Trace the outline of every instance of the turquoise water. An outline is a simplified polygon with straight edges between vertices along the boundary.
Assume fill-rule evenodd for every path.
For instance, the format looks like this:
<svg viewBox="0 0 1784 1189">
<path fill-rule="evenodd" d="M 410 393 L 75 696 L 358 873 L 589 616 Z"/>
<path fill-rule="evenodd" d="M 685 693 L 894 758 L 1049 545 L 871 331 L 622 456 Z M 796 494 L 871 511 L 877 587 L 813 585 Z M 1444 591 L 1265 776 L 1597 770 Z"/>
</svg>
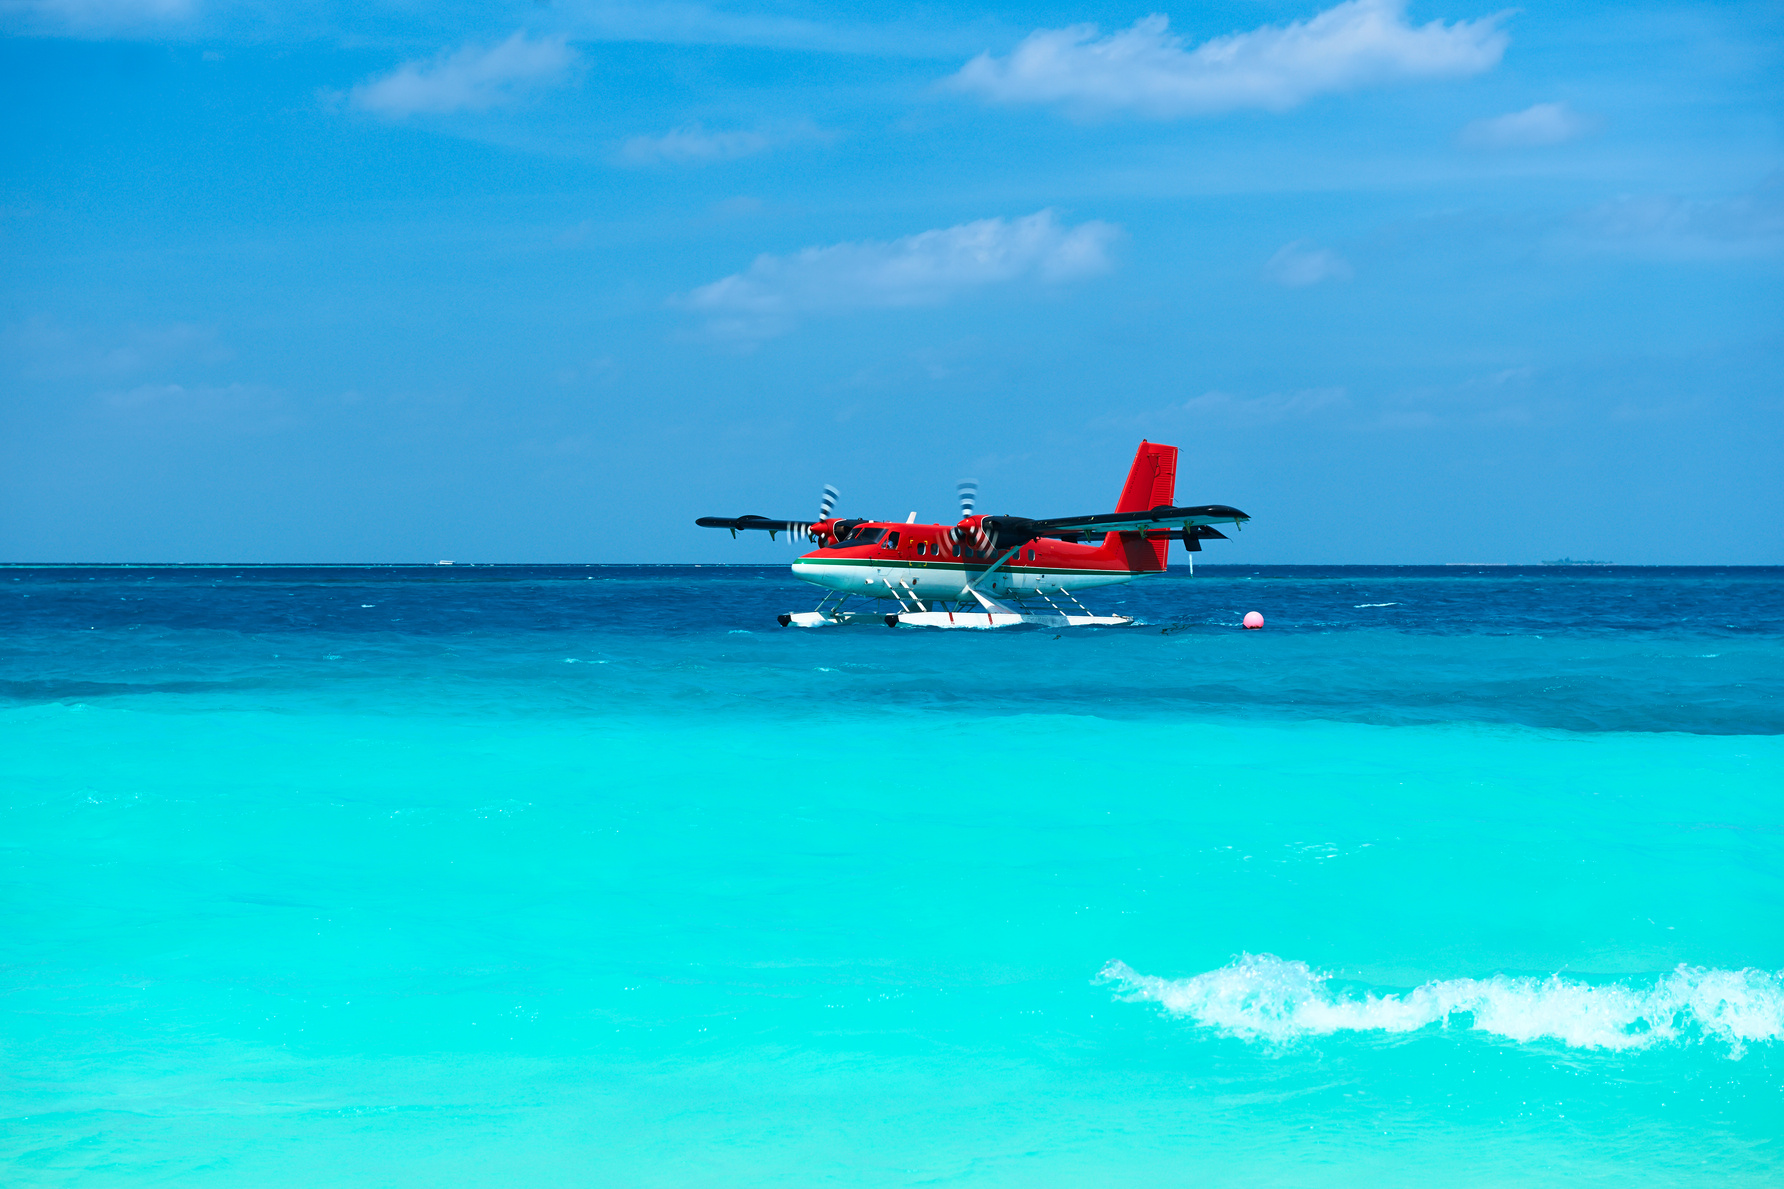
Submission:
<svg viewBox="0 0 1784 1189">
<path fill-rule="evenodd" d="M 1784 1169 L 1784 571 L 1203 570 L 1093 599 L 1147 626 L 1086 632 L 782 631 L 771 617 L 814 601 L 783 569 L 0 569 L 0 805 L 4 805 L 4 1183 L 29 1186 L 1014 1185 L 1510 1185 L 1777 1185 Z M 1235 630 L 1253 608 L 1270 626 Z"/>
</svg>

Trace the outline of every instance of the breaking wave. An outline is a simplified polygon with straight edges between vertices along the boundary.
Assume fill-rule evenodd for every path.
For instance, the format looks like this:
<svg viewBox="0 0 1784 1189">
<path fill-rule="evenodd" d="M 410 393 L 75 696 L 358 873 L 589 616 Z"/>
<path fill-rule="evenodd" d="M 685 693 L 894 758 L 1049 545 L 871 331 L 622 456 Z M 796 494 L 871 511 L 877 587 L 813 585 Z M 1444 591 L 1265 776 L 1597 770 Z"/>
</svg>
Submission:
<svg viewBox="0 0 1784 1189">
<path fill-rule="evenodd" d="M 1097 977 L 1116 985 L 1127 1002 L 1156 1002 L 1168 1013 L 1240 1038 L 1284 1044 L 1303 1038 L 1345 1032 L 1405 1033 L 1467 1017 L 1471 1028 L 1517 1041 L 1554 1040 L 1579 1049 L 1635 1050 L 1713 1038 L 1728 1045 L 1732 1058 L 1740 1059 L 1748 1043 L 1769 1043 L 1784 1036 L 1784 974 L 1754 969 L 1731 970 L 1684 966 L 1645 982 L 1628 981 L 1591 983 L 1559 976 L 1434 980 L 1409 991 L 1381 993 L 1333 987 L 1331 977 L 1300 962 L 1267 955 L 1243 954 L 1227 966 L 1184 979 L 1169 980 L 1141 974 L 1119 961 L 1110 962 Z"/>
</svg>

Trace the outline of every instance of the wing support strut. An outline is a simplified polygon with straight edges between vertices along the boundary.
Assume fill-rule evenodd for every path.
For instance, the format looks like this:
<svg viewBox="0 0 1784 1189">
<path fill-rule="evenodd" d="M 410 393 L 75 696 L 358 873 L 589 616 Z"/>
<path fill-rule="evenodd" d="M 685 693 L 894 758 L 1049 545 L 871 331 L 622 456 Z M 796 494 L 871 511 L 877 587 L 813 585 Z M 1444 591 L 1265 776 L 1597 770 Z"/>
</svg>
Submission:
<svg viewBox="0 0 1784 1189">
<path fill-rule="evenodd" d="M 965 586 L 965 591 L 973 596 L 986 610 L 1004 613 L 1017 613 L 1015 609 L 990 598 L 980 591 L 978 587 L 1009 562 L 1021 549 L 1020 544 L 1007 550 L 979 576 Z"/>
</svg>

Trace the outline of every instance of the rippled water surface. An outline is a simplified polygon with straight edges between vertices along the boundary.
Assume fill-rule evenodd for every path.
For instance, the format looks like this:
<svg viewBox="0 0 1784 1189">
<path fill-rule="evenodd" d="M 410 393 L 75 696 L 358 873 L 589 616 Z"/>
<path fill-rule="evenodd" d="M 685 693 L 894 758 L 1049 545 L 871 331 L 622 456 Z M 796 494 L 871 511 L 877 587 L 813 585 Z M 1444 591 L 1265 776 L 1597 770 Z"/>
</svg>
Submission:
<svg viewBox="0 0 1784 1189">
<path fill-rule="evenodd" d="M 1209 568 L 1086 596 L 1141 626 L 1089 631 L 780 630 L 773 615 L 816 602 L 782 567 L 0 568 L 0 764 L 5 1183 L 24 1185 L 1105 1185 L 1118 1177 L 1198 1185 L 1781 1184 L 1784 1167 L 1784 570 Z"/>
</svg>

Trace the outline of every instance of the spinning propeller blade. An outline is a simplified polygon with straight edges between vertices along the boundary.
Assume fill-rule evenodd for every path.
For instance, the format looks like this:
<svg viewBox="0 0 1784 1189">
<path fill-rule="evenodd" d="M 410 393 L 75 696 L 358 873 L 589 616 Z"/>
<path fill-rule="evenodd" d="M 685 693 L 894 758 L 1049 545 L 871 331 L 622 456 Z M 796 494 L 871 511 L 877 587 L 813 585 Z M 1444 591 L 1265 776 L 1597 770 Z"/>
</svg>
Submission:
<svg viewBox="0 0 1784 1189">
<path fill-rule="evenodd" d="M 834 485 L 826 484 L 823 490 L 823 494 L 821 499 L 818 519 L 823 520 L 829 518 L 837 500 L 841 494 Z"/>
<path fill-rule="evenodd" d="M 978 484 L 977 479 L 962 479 L 957 484 L 957 489 L 961 510 L 961 518 L 965 519 L 973 514 L 976 503 Z"/>
</svg>

